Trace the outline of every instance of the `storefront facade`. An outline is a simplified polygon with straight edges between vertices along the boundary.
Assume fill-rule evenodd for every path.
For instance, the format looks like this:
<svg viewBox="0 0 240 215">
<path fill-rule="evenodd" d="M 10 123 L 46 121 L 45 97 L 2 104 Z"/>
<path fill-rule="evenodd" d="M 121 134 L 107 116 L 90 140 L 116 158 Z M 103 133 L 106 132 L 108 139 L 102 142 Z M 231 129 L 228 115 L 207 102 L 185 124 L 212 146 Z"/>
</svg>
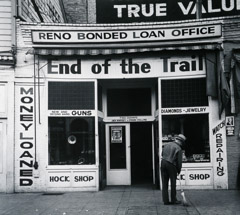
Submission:
<svg viewBox="0 0 240 215">
<path fill-rule="evenodd" d="M 44 24 L 38 26 L 33 24 L 19 23 L 18 35 L 23 35 L 19 42 L 26 48 L 18 52 L 15 79 L 15 158 L 14 162 L 15 181 L 14 186 L 16 192 L 61 191 L 97 191 L 109 185 L 131 185 L 145 183 L 153 184 L 161 189 L 161 176 L 159 172 L 162 146 L 173 139 L 176 134 L 183 133 L 188 137 L 187 146 L 183 154 L 183 167 L 180 178 L 185 189 L 228 189 L 228 183 L 225 119 L 224 111 L 219 118 L 218 101 L 208 94 L 213 86 L 209 84 L 218 63 L 222 58 L 222 23 L 218 21 L 211 22 L 195 22 L 176 24 L 171 26 L 161 25 L 96 26 L 66 25 L 61 26 Z"/>
</svg>

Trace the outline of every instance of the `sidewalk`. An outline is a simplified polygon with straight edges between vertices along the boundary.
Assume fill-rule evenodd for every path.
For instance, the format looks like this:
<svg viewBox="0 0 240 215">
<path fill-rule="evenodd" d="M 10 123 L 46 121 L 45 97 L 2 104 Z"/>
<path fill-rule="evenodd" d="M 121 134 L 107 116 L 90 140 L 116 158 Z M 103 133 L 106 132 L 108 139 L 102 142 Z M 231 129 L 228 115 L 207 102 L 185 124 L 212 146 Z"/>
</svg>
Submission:
<svg viewBox="0 0 240 215">
<path fill-rule="evenodd" d="M 235 215 L 240 214 L 240 191 L 236 190 L 195 190 L 185 191 L 186 197 L 190 205 L 187 208 L 182 205 L 163 205 L 161 195 L 161 191 L 148 187 L 126 187 L 107 187 L 104 191 L 94 192 L 82 192 L 60 193 L 51 194 L 41 193 L 32 193 L 0 194 L 0 214 L 3 215 L 76 215 L 157 215 L 211 215 Z M 180 193 L 178 190 L 178 198 L 181 199 Z"/>
</svg>

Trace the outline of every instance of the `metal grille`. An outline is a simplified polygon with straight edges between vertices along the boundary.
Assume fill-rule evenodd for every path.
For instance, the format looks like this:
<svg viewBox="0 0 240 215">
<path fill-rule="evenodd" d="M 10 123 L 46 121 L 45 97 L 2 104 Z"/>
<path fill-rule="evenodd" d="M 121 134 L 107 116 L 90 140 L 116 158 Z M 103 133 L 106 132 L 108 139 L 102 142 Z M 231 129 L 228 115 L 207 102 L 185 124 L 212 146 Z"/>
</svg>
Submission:
<svg viewBox="0 0 240 215">
<path fill-rule="evenodd" d="M 48 91 L 48 106 L 49 110 L 71 110 L 75 109 L 90 110 L 95 108 L 94 82 L 49 82 Z"/>
<path fill-rule="evenodd" d="M 208 98 L 206 94 L 206 82 L 205 78 L 197 78 L 193 79 L 189 79 L 167 80 L 162 80 L 161 84 L 162 100 L 162 108 L 173 107 L 186 107 L 203 106 L 207 106 L 208 104 Z"/>
</svg>

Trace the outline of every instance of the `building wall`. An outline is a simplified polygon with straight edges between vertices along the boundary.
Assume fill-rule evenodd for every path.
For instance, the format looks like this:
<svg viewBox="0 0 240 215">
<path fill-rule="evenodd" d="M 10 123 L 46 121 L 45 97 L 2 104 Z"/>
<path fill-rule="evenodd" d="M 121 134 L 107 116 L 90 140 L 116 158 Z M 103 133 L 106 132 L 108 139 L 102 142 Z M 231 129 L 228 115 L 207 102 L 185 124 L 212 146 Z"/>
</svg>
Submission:
<svg viewBox="0 0 240 215">
<path fill-rule="evenodd" d="M 14 191 L 13 180 L 14 175 L 13 166 L 13 161 L 14 153 L 13 149 L 14 141 L 13 135 L 14 131 L 13 127 L 14 121 L 14 115 L 13 117 L 14 109 L 14 66 L 15 60 L 14 62 L 15 28 L 14 16 L 15 14 L 15 1 L 7 0 L 2 0 L 0 3 L 0 192 L 5 192 L 10 193 Z"/>
<path fill-rule="evenodd" d="M 83 24 L 84 23 L 96 23 L 96 4 L 95 0 L 63 0 L 64 9 L 66 14 L 67 23 Z"/>
<path fill-rule="evenodd" d="M 24 20 L 28 22 L 44 22 L 49 23 L 47 22 L 54 23 L 64 23 L 65 21 L 65 15 L 62 3 L 62 0 L 29 0 L 25 1 L 23 0 L 19 0 L 18 11 L 18 16 L 19 16 Z"/>
<path fill-rule="evenodd" d="M 227 150 L 228 172 L 228 183 L 230 189 L 235 189 L 240 187 L 239 183 L 240 149 L 239 141 L 240 123 L 240 114 L 235 115 L 235 136 L 227 136 Z M 65 0 L 64 5 L 66 12 L 67 12 L 68 22 L 73 23 L 96 23 L 96 16 L 95 1 L 93 0 L 88 1 L 86 0 L 72 1 L 74 0 L 67 1 Z M 235 20 L 223 21 L 223 38 L 224 42 L 223 45 L 225 56 L 225 71 L 230 72 L 231 53 L 233 48 L 240 48 L 240 45 L 238 40 L 240 33 L 240 24 L 239 17 Z M 14 40 L 11 35 L 15 35 L 12 32 L 12 12 L 11 7 L 13 1 L 8 0 L 0 1 L 0 32 L 4 34 L 0 34 L 0 50 L 9 50 Z M 19 63 L 16 75 L 23 78 L 32 77 L 31 72 L 33 68 L 26 68 L 24 61 L 32 59 L 32 55 L 25 55 L 31 48 L 31 39 L 28 33 L 29 29 L 25 28 L 19 35 L 19 38 L 24 37 L 28 39 L 24 44 L 19 43 L 21 48 L 19 51 L 21 54 L 18 59 Z M 6 176 L 10 179 L 9 184 L 5 187 L 9 190 L 14 189 L 11 185 L 11 181 L 13 177 L 13 158 L 10 156 L 6 158 L 7 163 L 5 163 L 6 167 L 3 168 L 4 172 L 4 177 Z M 10 115 L 13 110 L 11 105 L 13 100 L 11 96 L 5 102 L 8 106 L 8 112 L 4 115 L 2 117 L 10 127 L 9 131 L 13 132 L 13 117 Z M 8 84 L 8 95 L 13 94 L 13 81 L 11 76 L 6 76 L 2 69 L 0 68 L 1 75 L 0 80 L 7 80 Z M 8 141 L 9 148 L 8 152 L 13 152 L 13 141 L 10 137 Z M 28 20 L 31 22 L 35 20 L 35 22 L 40 21 L 36 17 L 32 19 L 28 16 Z M 70 14 L 74 15 L 77 18 L 70 18 Z M 232 115 L 228 110 L 226 115 Z M 46 22 L 50 22 L 51 20 L 46 19 Z M 14 136 L 9 133 L 9 137 Z M 13 70 L 9 69 L 13 74 Z M 0 184 L 4 188 L 5 185 Z M 35 16 L 34 13 L 29 13 Z M 44 182 L 39 183 L 44 185 Z M 25 2 L 31 2 L 30 0 Z M 4 69 L 6 71 L 5 66 Z"/>
<path fill-rule="evenodd" d="M 19 118 L 19 106 L 22 106 L 21 101 L 21 88 L 24 88 L 26 92 L 33 86 L 33 56 L 29 55 L 24 59 L 28 49 L 31 50 L 31 30 L 34 29 L 51 30 L 55 29 L 59 30 L 59 25 L 42 24 L 42 26 L 36 24 L 20 23 L 18 31 L 19 45 L 25 49 L 18 52 L 18 63 L 16 69 L 16 86 L 15 90 L 16 100 L 16 106 L 15 137 L 15 157 L 16 155 L 15 164 L 15 184 L 17 192 L 30 191 L 43 191 L 47 187 L 47 176 L 56 176 L 56 169 L 46 169 L 47 164 L 46 154 L 47 156 L 47 125 L 46 116 L 47 118 L 46 109 L 47 83 L 47 79 L 52 77 L 45 76 L 41 78 L 41 106 L 41 125 L 38 124 L 38 113 L 35 119 L 37 123 L 37 130 L 42 132 L 37 135 L 37 154 L 39 165 L 38 171 L 35 171 L 31 165 L 27 173 L 30 175 L 19 175 L 19 170 L 23 170 L 23 167 L 19 161 L 26 155 L 21 147 L 21 142 L 20 135 L 22 132 L 24 137 L 30 138 L 33 144 L 35 136 L 29 131 L 34 127 L 29 127 L 29 130 L 23 128 L 27 128 L 27 123 L 25 127 L 22 127 Z M 219 189 L 227 189 L 227 170 L 225 167 L 227 165 L 225 157 L 226 153 L 225 148 L 226 141 L 224 127 L 221 127 L 220 133 L 223 135 L 224 148 L 224 176 L 218 177 L 217 172 L 218 167 L 216 160 L 216 139 L 214 135 L 211 136 L 211 142 L 214 146 L 212 150 L 214 163 L 213 166 L 214 170 L 207 168 L 207 174 L 214 174 L 214 188 Z M 218 114 L 213 111 L 210 115 L 213 120 L 209 128 L 213 129 L 221 125 L 223 119 L 219 120 L 218 118 Z M 66 31 L 81 29 L 81 25 L 65 25 L 69 27 L 63 27 L 62 29 L 67 29 Z M 47 74 L 46 58 L 41 62 L 40 60 L 40 65 L 44 66 L 41 70 L 41 75 Z M 80 75 L 78 79 L 88 78 L 96 78 L 96 75 L 90 73 L 85 76 Z M 29 156 L 31 155 L 33 159 L 28 160 L 29 163 L 34 160 L 34 146 L 29 151 Z M 213 108 L 210 109 L 217 110 L 217 102 L 211 102 Z M 33 186 L 21 186 L 21 183 L 28 183 L 26 182 L 33 183 Z M 196 168 L 190 171 L 193 175 L 198 171 Z M 91 71 L 90 67 L 86 67 L 83 71 Z M 55 189 L 63 189 L 64 188 L 56 186 L 57 187 L 50 187 Z M 89 62 L 90 56 L 87 62 L 92 64 L 96 63 L 95 61 Z M 116 67 L 120 63 L 116 63 L 111 65 Z M 106 57 L 100 57 L 101 59 L 100 63 Z M 213 188 L 213 179 L 211 182 L 211 188 Z M 98 171 L 95 169 L 89 169 L 87 170 Z M 82 60 L 82 67 L 85 62 Z M 158 65 L 152 68 L 159 68 Z M 64 80 L 66 80 L 66 76 L 63 76 Z M 206 23 L 198 23 L 199 25 Z M 216 41 L 216 37 L 212 40 Z M 90 74 L 94 76 L 89 77 Z M 122 79 L 122 76 L 118 77 Z M 43 104 L 45 99 L 45 105 Z M 18 179 L 24 179 L 21 181 Z M 114 69 L 113 71 L 118 71 Z M 204 170 L 200 172 L 203 173 Z"/>
<path fill-rule="evenodd" d="M 87 23 L 87 11 L 88 1 L 86 0 L 77 0 L 79 1 L 73 0 L 63 0 L 63 2 L 66 14 L 68 24 L 69 23 L 79 23 L 77 24 L 83 23 Z"/>
<path fill-rule="evenodd" d="M 12 40 L 12 27 L 13 22 L 12 17 L 12 4 L 11 0 L 3 0 L 1 1 L 0 2 L 0 51 L 7 51 L 11 50 Z"/>
<path fill-rule="evenodd" d="M 238 114 L 235 118 L 235 134 L 234 136 L 230 136 L 227 138 L 227 142 L 228 168 L 228 173 L 229 189 L 240 189 L 240 143 L 240 136 L 239 138 L 240 130 L 240 115 Z"/>
<path fill-rule="evenodd" d="M 228 175 L 229 189 L 240 189 L 240 135 L 239 137 L 240 131 L 240 113 L 236 114 L 231 113 L 230 107 L 230 103 L 228 107 L 226 110 L 226 116 L 234 116 L 235 118 L 235 132 L 234 136 L 227 136 L 227 151 L 228 171 Z M 238 19 L 231 21 L 225 20 L 224 28 L 223 29 L 224 41 L 223 45 L 225 57 L 225 71 L 228 78 L 228 80 L 231 75 L 231 68 L 232 50 L 235 49 L 240 49 L 240 43 L 238 38 L 240 37 L 240 24 L 239 17 Z"/>
</svg>

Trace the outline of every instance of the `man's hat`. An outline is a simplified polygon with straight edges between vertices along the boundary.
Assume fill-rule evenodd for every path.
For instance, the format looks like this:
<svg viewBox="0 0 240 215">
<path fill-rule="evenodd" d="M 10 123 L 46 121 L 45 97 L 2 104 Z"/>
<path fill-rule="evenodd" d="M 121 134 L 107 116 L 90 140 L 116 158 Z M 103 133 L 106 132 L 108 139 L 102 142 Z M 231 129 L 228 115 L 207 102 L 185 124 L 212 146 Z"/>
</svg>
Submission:
<svg viewBox="0 0 240 215">
<path fill-rule="evenodd" d="M 185 142 L 187 138 L 182 134 L 180 134 L 175 137 L 176 139 L 181 141 L 184 142 Z"/>
</svg>

